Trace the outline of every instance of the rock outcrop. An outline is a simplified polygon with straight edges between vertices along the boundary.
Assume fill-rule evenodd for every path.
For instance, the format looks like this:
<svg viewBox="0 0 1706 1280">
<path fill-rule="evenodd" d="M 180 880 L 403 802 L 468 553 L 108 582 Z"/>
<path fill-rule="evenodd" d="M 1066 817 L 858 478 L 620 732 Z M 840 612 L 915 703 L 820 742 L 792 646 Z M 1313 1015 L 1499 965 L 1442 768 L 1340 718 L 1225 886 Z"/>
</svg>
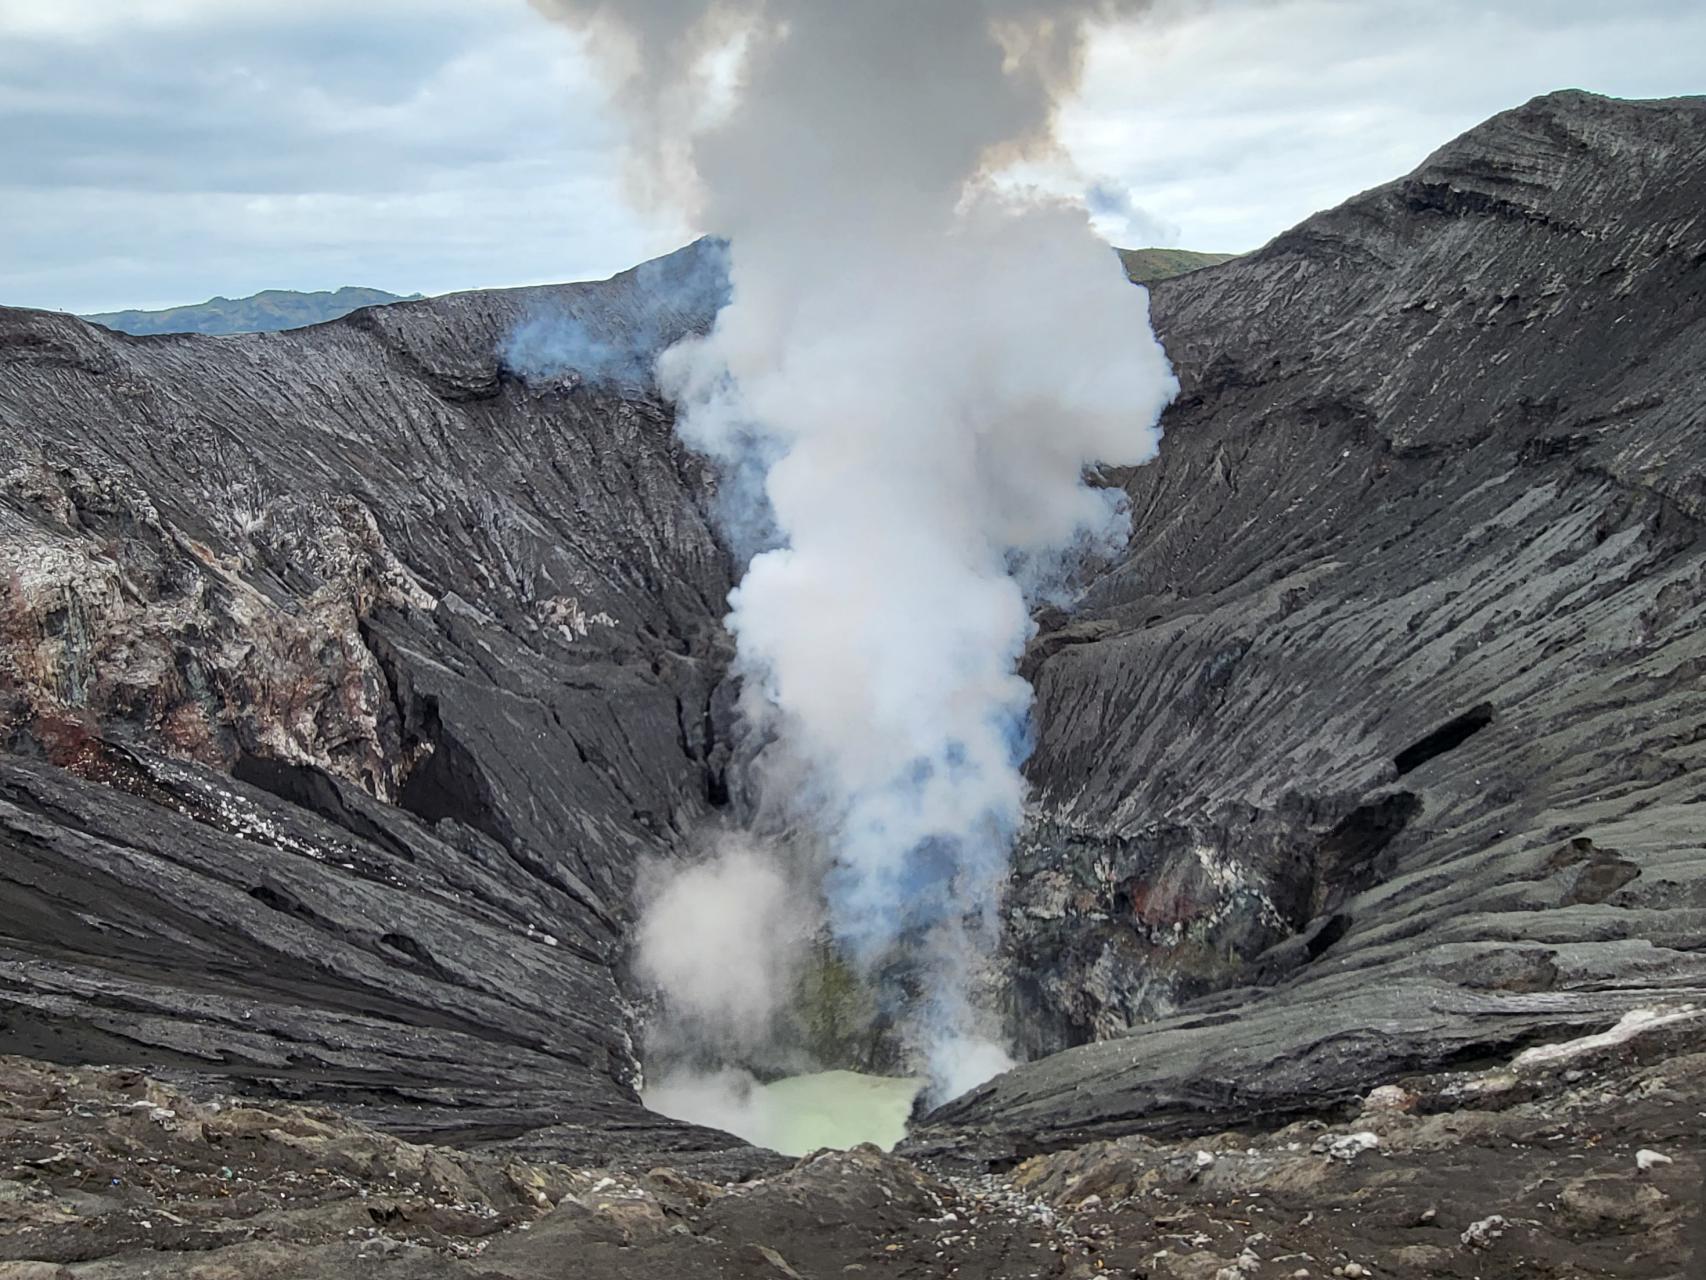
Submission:
<svg viewBox="0 0 1706 1280">
<path fill-rule="evenodd" d="M 12 754 L 0 766 L 0 1044 L 56 1060 L 164 1064 L 291 1096 L 338 1101 L 401 1129 L 475 1141 L 519 1136 L 558 1152 L 730 1144 L 645 1114 L 631 1088 L 638 1069 L 619 973 L 632 879 L 644 858 L 679 856 L 725 792 L 717 729 L 727 644 L 719 623 L 732 569 L 707 515 L 715 487 L 703 464 L 674 440 L 669 412 L 638 388 L 511 377 L 497 352 L 504 336 L 533 314 L 572 315 L 613 339 L 641 330 L 666 343 L 709 319 L 687 285 L 705 265 L 701 246 L 602 284 L 454 297 L 372 310 L 317 328 L 266 336 L 125 338 L 58 314 L 0 311 L 0 734 Z"/>
</svg>

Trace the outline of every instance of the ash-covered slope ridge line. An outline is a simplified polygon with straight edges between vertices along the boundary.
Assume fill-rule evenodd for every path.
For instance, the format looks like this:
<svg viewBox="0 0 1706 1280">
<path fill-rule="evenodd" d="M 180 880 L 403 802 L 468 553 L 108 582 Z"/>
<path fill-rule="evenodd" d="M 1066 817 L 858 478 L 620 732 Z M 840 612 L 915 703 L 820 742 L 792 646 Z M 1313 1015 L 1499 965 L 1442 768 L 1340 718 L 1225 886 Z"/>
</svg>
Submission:
<svg viewBox="0 0 1706 1280">
<path fill-rule="evenodd" d="M 1625 1010 L 1706 997 L 1706 743 L 1704 739 L 1706 387 L 1706 99 L 1630 103 L 1560 92 L 1500 116 L 1439 150 L 1413 174 L 1309 220 L 1255 254 L 1154 288 L 1154 315 L 1183 381 L 1160 460 L 1122 476 L 1135 518 L 1131 549 L 1027 655 L 1037 690 L 1037 748 L 1027 766 L 1037 805 L 1021 840 L 1006 939 L 1013 1021 L 1033 1062 L 938 1115 L 924 1146 L 995 1154 L 1121 1132 L 1275 1122 L 1351 1096 L 1382 1079 L 1607 1025 Z"/>
<path fill-rule="evenodd" d="M 1054 112 L 1076 87 L 1088 24 L 1139 6 L 1101 3 L 759 3 L 626 6 L 542 0 L 539 7 L 586 32 L 637 135 L 641 186 L 684 198 L 686 214 L 729 239 L 728 298 L 710 331 L 669 348 L 656 362 L 661 388 L 678 405 L 680 436 L 734 477 L 754 505 L 731 513 L 737 529 L 770 528 L 728 600 L 745 723 L 769 741 L 752 765 L 764 808 L 756 830 L 796 832 L 780 855 L 797 864 L 822 858 L 821 885 L 835 942 L 869 973 L 907 953 L 921 984 L 902 1031 L 941 1097 L 950 1096 L 1008 1064 L 995 1008 L 976 994 L 994 947 L 1008 852 L 1022 818 L 1030 688 L 1014 669 L 1033 628 L 1029 609 L 1085 557 L 1121 546 L 1130 521 L 1119 491 L 1083 483 L 1089 464 L 1140 464 L 1156 452 L 1155 421 L 1176 385 L 1148 325 L 1146 294 L 1131 287 L 1081 205 L 1016 196 L 996 182 L 1006 165 L 1052 151 Z M 726 922 L 707 923 L 701 937 L 672 930 L 657 977 L 715 966 Z M 742 62 L 735 98 L 707 125 L 717 88 L 699 73 L 708 58 L 734 50 Z M 570 325 L 565 342 L 602 370 L 609 358 Z M 539 331 L 518 331 L 510 347 L 530 353 Z"/>
</svg>

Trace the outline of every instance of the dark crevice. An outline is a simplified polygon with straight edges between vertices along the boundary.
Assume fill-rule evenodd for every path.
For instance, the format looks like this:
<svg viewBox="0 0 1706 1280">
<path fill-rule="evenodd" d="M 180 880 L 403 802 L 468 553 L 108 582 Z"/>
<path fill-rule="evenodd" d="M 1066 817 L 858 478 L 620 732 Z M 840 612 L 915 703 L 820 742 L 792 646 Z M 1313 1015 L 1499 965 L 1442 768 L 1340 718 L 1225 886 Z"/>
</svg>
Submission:
<svg viewBox="0 0 1706 1280">
<path fill-rule="evenodd" d="M 379 672 L 389 699 L 391 712 L 395 716 L 400 756 L 406 757 L 408 748 L 409 711 L 394 666 L 394 658 L 367 618 L 358 618 L 358 634 Z"/>
<path fill-rule="evenodd" d="M 284 762 L 243 753 L 230 770 L 233 777 L 330 822 L 360 839 L 370 842 L 411 863 L 416 860 L 414 851 L 381 825 L 349 806 L 337 783 L 324 771 L 314 766 Z"/>
<path fill-rule="evenodd" d="M 270 909 L 308 921 L 317 921 L 321 918 L 311 909 L 290 895 L 269 885 L 259 885 L 248 890 L 249 895 Z"/>
<path fill-rule="evenodd" d="M 1469 1072 L 1505 1068 L 1515 1056 L 1529 1049 L 1567 1042 L 1606 1029 L 1606 1018 L 1575 1017 L 1508 1035 L 1490 1034 L 1484 1038 L 1460 1045 L 1449 1053 L 1438 1056 L 1427 1068 L 1441 1072 Z M 1442 1099 L 1425 1099 L 1420 1109 L 1425 1114 L 1435 1111 Z"/>
<path fill-rule="evenodd" d="M 406 957 L 421 971 L 449 985 L 466 986 L 463 982 L 437 961 L 427 947 L 409 935 L 393 932 L 382 934 L 380 944 Z"/>
<path fill-rule="evenodd" d="M 705 798 L 708 805 L 716 809 L 726 808 L 730 801 L 730 793 L 725 770 L 708 766 L 705 770 Z"/>
<path fill-rule="evenodd" d="M 1328 912 L 1378 880 L 1377 858 L 1423 809 L 1420 797 L 1409 791 L 1397 791 L 1363 803 L 1346 815 L 1322 840 L 1315 854 L 1315 878 L 1311 900 L 1311 917 Z"/>
<path fill-rule="evenodd" d="M 695 748 L 690 741 L 687 706 L 683 698 L 677 697 L 677 708 L 681 747 L 686 758 L 700 764 L 705 802 L 712 808 L 726 808 L 729 802 L 729 790 L 726 767 L 728 750 L 719 748 L 713 711 L 713 695 L 706 695 L 698 720 L 699 747 Z"/>
<path fill-rule="evenodd" d="M 1452 218 L 1490 217 L 1502 220 L 1522 222 L 1563 232 L 1578 232 L 1579 228 L 1554 218 L 1542 211 L 1487 192 L 1454 187 L 1449 182 L 1431 181 L 1412 177 L 1401 184 L 1401 196 L 1408 211 L 1419 214 L 1436 213 Z"/>
<path fill-rule="evenodd" d="M 360 628 L 361 637 L 383 675 L 397 712 L 404 756 L 414 758 L 415 764 L 402 779 L 396 799 L 397 806 L 432 824 L 449 817 L 509 848 L 514 845 L 514 834 L 497 809 L 485 777 L 473 755 L 447 730 L 441 718 L 437 697 L 417 691 L 395 649 L 376 628 L 363 619 Z"/>
<path fill-rule="evenodd" d="M 1335 913 L 1306 941 L 1304 949 L 1306 962 L 1315 961 L 1348 933 L 1351 922 L 1351 916 L 1341 913 Z"/>
<path fill-rule="evenodd" d="M 413 938 L 406 935 L 395 933 L 385 933 L 380 940 L 381 944 L 399 952 L 420 963 L 437 966 L 426 948 Z"/>
<path fill-rule="evenodd" d="M 497 843 L 522 871 L 575 901 L 610 929 L 617 928 L 607 909 L 547 862 L 528 850 L 501 813 L 485 773 L 471 751 L 449 733 L 441 720 L 438 697 L 417 691 L 400 654 L 378 629 L 363 619 L 360 634 L 385 679 L 396 709 L 405 756 L 416 761 L 404 776 L 395 801 L 397 807 L 432 825 L 448 819 Z M 607 766 L 595 765 L 579 741 L 569 735 L 556 706 L 538 702 L 564 732 L 582 764 L 611 774 Z M 585 690 L 600 687 L 564 680 L 566 687 Z"/>
<path fill-rule="evenodd" d="M 436 741 L 434 749 L 416 766 L 398 794 L 398 806 L 431 824 L 449 818 L 484 834 L 508 848 L 513 845 L 512 832 L 496 812 L 478 764 L 463 745 L 444 731 L 437 714 L 436 700 L 431 700 L 427 718 Z"/>
<path fill-rule="evenodd" d="M 1394 758 L 1397 774 L 1401 777 L 1433 759 L 1454 749 L 1491 723 L 1494 718 L 1494 709 L 1491 703 L 1482 703 L 1438 728 L 1400 752 Z"/>
</svg>

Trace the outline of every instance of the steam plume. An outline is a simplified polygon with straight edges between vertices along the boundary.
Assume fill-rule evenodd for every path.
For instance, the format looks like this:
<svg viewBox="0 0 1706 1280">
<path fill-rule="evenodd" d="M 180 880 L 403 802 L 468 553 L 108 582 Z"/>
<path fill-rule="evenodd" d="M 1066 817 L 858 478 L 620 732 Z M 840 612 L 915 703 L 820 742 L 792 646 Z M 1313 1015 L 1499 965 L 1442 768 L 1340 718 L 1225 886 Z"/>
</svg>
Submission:
<svg viewBox="0 0 1706 1280">
<path fill-rule="evenodd" d="M 662 1028 L 679 1043 L 664 1048 L 711 1052 L 724 1059 L 747 1058 L 766 1044 L 774 1021 L 790 997 L 802 958 L 819 924 L 810 893 L 791 881 L 788 869 L 757 842 L 727 834 L 706 859 L 643 891 L 646 900 L 636 942 L 638 976 L 671 996 L 670 1018 Z"/>
<path fill-rule="evenodd" d="M 853 954 L 873 961 L 904 938 L 930 960 L 930 990 L 917 1015 L 919 1045 L 944 1096 L 1007 1065 L 970 993 L 977 962 L 991 948 L 1009 847 L 1021 817 L 1028 688 L 1014 669 L 1032 629 L 1028 603 L 1075 554 L 1122 544 L 1129 525 L 1116 493 L 1082 483 L 1090 463 L 1138 464 L 1155 454 L 1158 416 L 1176 386 L 1147 320 L 1147 294 L 1130 286 L 1082 207 L 1013 189 L 1000 172 L 1020 160 L 1049 159 L 1056 106 L 1075 89 L 1089 26 L 1139 6 L 1101 0 L 535 0 L 543 10 L 591 34 L 632 123 L 646 191 L 669 194 L 688 217 L 730 240 L 730 298 L 709 334 L 677 344 L 658 360 L 659 384 L 677 401 L 683 438 L 737 470 L 761 463 L 764 501 L 784 544 L 754 555 L 730 603 L 749 716 L 773 735 L 766 759 L 835 856 L 826 887 L 833 931 Z"/>
</svg>

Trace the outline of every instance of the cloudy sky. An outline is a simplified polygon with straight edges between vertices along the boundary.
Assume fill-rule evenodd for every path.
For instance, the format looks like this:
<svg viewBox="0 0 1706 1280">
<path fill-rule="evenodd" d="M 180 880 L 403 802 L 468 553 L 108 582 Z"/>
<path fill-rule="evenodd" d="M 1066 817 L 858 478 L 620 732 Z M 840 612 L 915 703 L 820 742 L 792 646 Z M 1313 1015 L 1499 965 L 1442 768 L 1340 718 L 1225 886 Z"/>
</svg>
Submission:
<svg viewBox="0 0 1706 1280">
<path fill-rule="evenodd" d="M 636 214 L 622 199 L 621 131 L 574 40 L 516 0 L 0 0 L 0 303 L 82 311 L 186 303 L 273 287 L 314 289 L 353 284 L 426 292 L 603 276 L 674 245 L 682 230 Z M 1409 170 L 1437 145 L 1495 112 L 1561 86 L 1644 98 L 1706 91 L 1706 6 L 1692 0 L 1162 0 L 1145 22 L 1098 35 L 1083 96 L 1065 121 L 1065 136 L 1085 180 L 1130 201 L 1131 213 L 1107 219 L 1110 237 L 1226 252 L 1252 248 L 1314 211 Z"/>
</svg>

